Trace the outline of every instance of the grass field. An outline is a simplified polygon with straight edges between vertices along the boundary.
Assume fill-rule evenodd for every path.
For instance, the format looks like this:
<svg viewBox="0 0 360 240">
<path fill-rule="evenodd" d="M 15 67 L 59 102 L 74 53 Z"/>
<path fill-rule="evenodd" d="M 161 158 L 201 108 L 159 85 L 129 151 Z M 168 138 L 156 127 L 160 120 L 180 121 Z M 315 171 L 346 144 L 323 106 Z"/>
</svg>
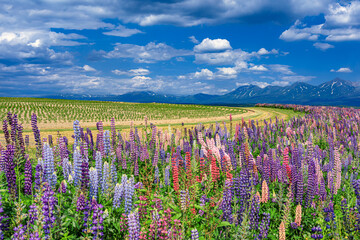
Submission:
<svg viewBox="0 0 360 240">
<path fill-rule="evenodd" d="M 155 103 L 135 103 L 113 102 L 89 101 L 66 100 L 33 98 L 0 98 L 0 119 L 5 119 L 8 111 L 18 115 L 19 122 L 23 123 L 25 134 L 30 136 L 30 143 L 34 143 L 33 136 L 31 132 L 31 114 L 36 112 L 38 119 L 38 124 L 42 137 L 60 134 L 67 137 L 72 141 L 74 119 L 79 120 L 81 127 L 96 130 L 96 122 L 101 121 L 104 123 L 104 129 L 110 129 L 110 118 L 115 117 L 117 130 L 128 131 L 132 121 L 135 126 L 141 126 L 145 124 L 145 116 L 148 120 L 148 123 L 152 123 L 161 128 L 179 128 L 184 127 L 191 128 L 202 122 L 205 126 L 212 124 L 226 122 L 229 128 L 229 115 L 232 115 L 233 121 L 250 120 L 260 121 L 277 118 L 286 120 L 303 113 L 299 113 L 287 109 L 252 107 L 235 107 L 217 106 Z M 4 144 L 4 138 L 0 136 L 0 142 Z"/>
</svg>

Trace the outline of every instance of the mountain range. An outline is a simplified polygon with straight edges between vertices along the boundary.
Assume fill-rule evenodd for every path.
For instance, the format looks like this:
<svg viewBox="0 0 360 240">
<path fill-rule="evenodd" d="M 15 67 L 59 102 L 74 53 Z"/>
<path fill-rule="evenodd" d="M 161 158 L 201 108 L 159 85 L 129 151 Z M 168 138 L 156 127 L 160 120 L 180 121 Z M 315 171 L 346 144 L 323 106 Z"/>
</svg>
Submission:
<svg viewBox="0 0 360 240">
<path fill-rule="evenodd" d="M 133 102 L 150 103 L 148 102 L 169 103 L 198 104 L 221 105 L 246 105 L 260 103 L 300 104 L 307 105 L 325 105 L 360 106 L 360 87 L 349 81 L 336 78 L 332 80 L 321 84 L 317 86 L 302 82 L 297 82 L 285 87 L 275 86 L 269 86 L 262 88 L 255 85 L 249 85 L 241 86 L 233 91 L 223 95 L 213 95 L 200 93 L 195 95 L 179 96 L 165 94 L 146 91 L 131 92 L 120 95 L 86 95 L 70 94 L 50 96 L 45 96 L 48 98 L 86 100 L 109 101 Z"/>
</svg>

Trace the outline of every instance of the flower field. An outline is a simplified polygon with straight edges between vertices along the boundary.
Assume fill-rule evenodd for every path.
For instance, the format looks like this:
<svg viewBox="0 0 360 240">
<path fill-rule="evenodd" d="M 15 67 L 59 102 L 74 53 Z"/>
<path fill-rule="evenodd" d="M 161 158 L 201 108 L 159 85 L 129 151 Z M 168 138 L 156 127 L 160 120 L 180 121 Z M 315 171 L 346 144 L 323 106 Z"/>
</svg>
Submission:
<svg viewBox="0 0 360 240">
<path fill-rule="evenodd" d="M 290 109 L 303 114 L 288 120 L 280 119 L 259 121 L 251 120 L 234 121 L 229 114 L 230 124 L 221 123 L 207 127 L 201 123 L 194 127 L 163 130 L 146 121 L 140 126 L 130 125 L 130 132 L 117 131 L 115 118 L 110 117 L 111 129 L 105 131 L 103 122 L 109 119 L 99 118 L 95 130 L 83 127 L 81 119 L 73 121 L 73 139 L 57 134 L 42 139 L 37 114 L 29 113 L 19 118 L 15 111 L 2 115 L 3 133 L 6 142 L 1 145 L 0 172 L 0 239 L 235 239 L 360 239 L 360 181 L 358 172 L 360 153 L 360 110 L 347 108 L 257 104 L 261 107 Z M 22 121 L 31 125 L 37 148 L 30 152 L 29 137 L 24 132 Z"/>
</svg>

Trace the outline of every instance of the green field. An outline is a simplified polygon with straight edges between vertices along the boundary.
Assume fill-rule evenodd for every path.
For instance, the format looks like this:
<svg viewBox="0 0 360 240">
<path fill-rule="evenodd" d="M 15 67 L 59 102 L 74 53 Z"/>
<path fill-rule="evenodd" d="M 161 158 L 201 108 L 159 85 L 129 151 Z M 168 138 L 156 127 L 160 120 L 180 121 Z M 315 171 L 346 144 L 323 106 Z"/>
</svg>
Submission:
<svg viewBox="0 0 360 240">
<path fill-rule="evenodd" d="M 71 122 L 76 119 L 82 122 L 86 122 L 109 121 L 113 116 L 116 121 L 143 121 L 145 116 L 150 120 L 166 120 L 186 118 L 194 119 L 199 118 L 222 117 L 231 114 L 235 115 L 244 113 L 246 110 L 234 107 L 212 106 L 197 105 L 175 104 L 149 103 L 134 103 L 112 102 L 89 101 L 66 100 L 31 98 L 0 98 L 0 118 L 3 120 L 8 112 L 17 113 L 20 122 L 25 123 L 30 123 L 32 113 L 36 113 L 38 117 L 38 123 L 46 123 Z"/>
</svg>

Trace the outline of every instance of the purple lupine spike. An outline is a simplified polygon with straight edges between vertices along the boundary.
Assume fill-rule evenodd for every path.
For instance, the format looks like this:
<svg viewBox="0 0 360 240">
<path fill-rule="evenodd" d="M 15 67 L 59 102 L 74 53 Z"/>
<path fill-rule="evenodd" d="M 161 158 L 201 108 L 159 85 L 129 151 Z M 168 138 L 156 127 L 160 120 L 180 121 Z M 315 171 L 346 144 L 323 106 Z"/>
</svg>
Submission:
<svg viewBox="0 0 360 240">
<path fill-rule="evenodd" d="M 232 182 L 228 180 L 226 180 L 225 184 L 225 188 L 223 194 L 222 206 L 221 206 L 223 213 L 223 218 L 224 220 L 230 222 L 231 224 L 233 220 L 232 215 L 232 200 L 233 196 L 232 191 Z"/>
<path fill-rule="evenodd" d="M 8 187 L 9 194 L 13 197 L 16 197 L 17 195 L 17 191 L 16 176 L 15 172 L 14 153 L 14 147 L 11 145 L 7 145 L 6 156 L 5 161 L 5 174 L 7 179 Z"/>
<path fill-rule="evenodd" d="M 103 214 L 104 213 L 101 209 L 103 208 L 103 205 L 97 203 L 97 202 L 94 198 L 92 199 L 91 208 L 93 212 L 93 213 L 91 217 L 92 222 L 91 223 L 91 230 L 93 237 L 93 239 L 102 239 L 103 233 L 103 219 L 104 221 Z"/>
<path fill-rule="evenodd" d="M 5 118 L 5 120 L 3 120 L 3 132 L 5 137 L 6 145 L 9 145 L 11 143 L 10 136 L 8 129 L 8 122 Z"/>
<path fill-rule="evenodd" d="M 56 218 L 54 214 L 55 206 L 57 203 L 57 199 L 58 198 L 54 197 L 54 193 L 49 184 L 45 182 L 43 196 L 41 197 L 42 205 L 42 213 L 44 216 L 44 223 L 43 227 L 45 235 L 45 239 L 47 239 L 50 237 L 51 229 L 52 228 L 54 223 L 55 223 Z"/>
<path fill-rule="evenodd" d="M 24 182 L 24 193 L 27 195 L 31 195 L 32 193 L 32 166 L 30 160 L 31 159 L 27 159 L 25 163 L 24 170 L 25 179 Z"/>
<path fill-rule="evenodd" d="M 198 231 L 195 227 L 195 229 L 191 230 L 191 240 L 199 240 L 199 236 Z"/>
<path fill-rule="evenodd" d="M 256 195 L 254 195 L 252 201 L 249 216 L 250 225 L 250 229 L 258 229 L 259 222 L 259 218 L 260 202 L 259 197 Z"/>
<path fill-rule="evenodd" d="M 23 128 L 21 124 L 18 124 L 17 127 L 17 135 L 16 135 L 19 148 L 19 152 L 23 158 L 24 156 L 25 158 L 25 145 L 23 135 Z"/>
<path fill-rule="evenodd" d="M 90 181 L 89 174 L 89 165 L 87 161 L 83 160 L 82 162 L 81 169 L 81 188 L 83 192 L 86 192 L 88 188 L 89 184 L 89 179 Z"/>
<path fill-rule="evenodd" d="M 17 142 L 16 136 L 17 136 L 18 121 L 17 116 L 15 113 L 12 118 L 11 129 L 11 138 L 14 145 L 15 147 Z"/>
<path fill-rule="evenodd" d="M 41 147 L 40 130 L 38 129 L 37 122 L 37 115 L 34 113 L 33 112 L 31 119 L 31 124 L 37 149 L 37 155 L 35 156 L 39 157 L 41 156 L 41 152 L 42 148 Z"/>
<path fill-rule="evenodd" d="M 6 171 L 6 159 L 7 155 L 6 154 L 6 150 L 1 150 L 0 153 L 0 171 Z"/>
<path fill-rule="evenodd" d="M 35 169 L 36 170 L 35 177 L 35 189 L 39 189 L 41 184 L 42 184 L 43 180 L 43 169 L 41 163 L 38 163 Z"/>
<path fill-rule="evenodd" d="M 128 223 L 129 229 L 128 227 L 129 236 L 129 240 L 135 240 L 139 239 L 140 233 L 140 229 L 139 214 L 137 210 L 129 214 L 128 219 Z"/>
<path fill-rule="evenodd" d="M 65 180 L 63 180 L 60 185 L 59 192 L 60 193 L 61 193 L 65 194 L 67 190 L 67 184 Z"/>
<path fill-rule="evenodd" d="M 34 224 L 37 219 L 38 221 L 38 216 L 37 207 L 35 203 L 29 206 L 29 208 L 30 208 L 28 212 L 29 219 L 29 223 L 32 224 Z"/>
<path fill-rule="evenodd" d="M 313 160 L 310 160 L 308 166 L 308 182 L 307 193 L 305 199 L 305 207 L 309 207 L 311 204 L 316 193 L 317 181 L 315 166 L 315 164 Z"/>
<path fill-rule="evenodd" d="M 260 225 L 260 230 L 259 239 L 266 239 L 268 236 L 268 232 L 270 225 L 270 214 L 266 213 L 263 213 L 263 217 Z"/>
<path fill-rule="evenodd" d="M 84 194 L 81 192 L 77 200 L 76 209 L 77 212 L 81 212 L 85 210 L 87 204 L 86 201 Z"/>
</svg>

